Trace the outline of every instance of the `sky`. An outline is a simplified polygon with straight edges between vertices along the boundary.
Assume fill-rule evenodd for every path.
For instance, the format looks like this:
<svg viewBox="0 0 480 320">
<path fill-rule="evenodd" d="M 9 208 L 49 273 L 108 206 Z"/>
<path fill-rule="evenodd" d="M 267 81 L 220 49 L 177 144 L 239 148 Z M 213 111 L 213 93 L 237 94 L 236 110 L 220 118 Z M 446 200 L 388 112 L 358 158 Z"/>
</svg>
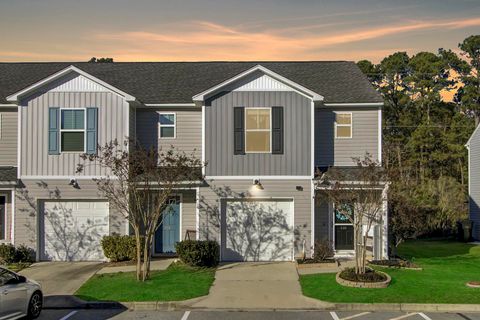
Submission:
<svg viewBox="0 0 480 320">
<path fill-rule="evenodd" d="M 115 61 L 198 61 L 219 60 L 223 61 L 274 60 L 357 60 L 366 59 L 378 62 L 384 57 L 397 51 L 405 51 L 411 54 L 422 51 L 437 51 L 439 47 L 458 51 L 458 43 L 469 35 L 480 34 L 480 0 L 302 0 L 84 0 L 0 0 L 0 62 L 29 61 L 86 61 L 93 57 L 113 57 Z"/>
</svg>

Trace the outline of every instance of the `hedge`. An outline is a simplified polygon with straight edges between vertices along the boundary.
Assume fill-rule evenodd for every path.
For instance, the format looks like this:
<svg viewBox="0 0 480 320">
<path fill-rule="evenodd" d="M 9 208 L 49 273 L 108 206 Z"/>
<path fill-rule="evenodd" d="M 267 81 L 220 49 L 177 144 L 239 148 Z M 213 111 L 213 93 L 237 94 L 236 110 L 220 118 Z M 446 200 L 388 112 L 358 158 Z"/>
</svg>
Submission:
<svg viewBox="0 0 480 320">
<path fill-rule="evenodd" d="M 0 244 L 0 263 L 5 264 L 20 263 L 18 262 L 29 263 L 33 263 L 35 260 L 35 251 L 32 249 L 23 245 L 16 247 L 11 244 Z"/>
<path fill-rule="evenodd" d="M 188 265 L 198 267 L 214 267 L 218 265 L 219 261 L 219 253 L 220 251 L 218 243 L 215 241 L 208 241 L 187 240 L 176 243 L 176 251 L 181 261 Z"/>
<path fill-rule="evenodd" d="M 113 262 L 125 261 L 136 260 L 136 240 L 134 236 L 124 235 L 111 235 L 109 236 L 104 236 L 101 241 L 102 248 L 105 256 Z"/>
</svg>

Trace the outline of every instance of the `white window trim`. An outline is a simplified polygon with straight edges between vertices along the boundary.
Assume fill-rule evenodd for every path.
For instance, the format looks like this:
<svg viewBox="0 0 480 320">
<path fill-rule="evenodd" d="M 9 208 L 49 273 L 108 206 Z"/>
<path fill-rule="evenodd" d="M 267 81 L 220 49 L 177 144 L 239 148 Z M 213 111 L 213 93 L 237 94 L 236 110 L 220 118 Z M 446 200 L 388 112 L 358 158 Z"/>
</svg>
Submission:
<svg viewBox="0 0 480 320">
<path fill-rule="evenodd" d="M 335 139 L 352 139 L 353 135 L 353 113 L 351 112 L 334 112 L 335 114 L 335 122 L 334 131 Z M 350 127 L 350 136 L 348 137 L 338 137 L 337 134 L 337 127 Z M 336 120 L 336 116 L 339 115 L 349 115 L 350 117 L 350 123 L 349 125 L 345 124 L 338 124 Z"/>
<path fill-rule="evenodd" d="M 338 250 L 336 248 L 335 238 L 336 234 L 336 226 L 352 226 L 354 229 L 354 223 L 350 221 L 349 221 L 345 223 L 337 223 L 336 220 L 336 212 L 335 214 L 337 204 L 335 203 L 333 203 L 333 212 L 332 216 L 333 222 L 332 220 L 333 229 L 333 233 L 332 231 L 333 236 L 332 240 L 333 248 L 335 252 L 350 252 L 355 250 L 344 250 L 346 249 Z M 355 206 L 353 206 L 353 213 L 355 217 Z M 355 237 L 353 241 L 355 242 Z"/>
<path fill-rule="evenodd" d="M 86 151 L 86 138 L 87 116 L 87 112 L 86 108 L 60 108 L 59 121 L 59 142 L 58 140 L 59 146 L 59 152 L 60 154 L 65 153 L 63 154 L 74 153 L 85 153 Z M 62 111 L 64 110 L 83 110 L 84 112 L 84 129 L 62 129 Z M 62 151 L 62 132 L 83 132 L 84 134 L 84 147 L 83 151 Z"/>
<path fill-rule="evenodd" d="M 158 134 L 160 139 L 176 139 L 176 129 L 177 117 L 175 112 L 159 112 L 158 121 L 159 126 L 158 127 Z M 163 127 L 173 127 L 174 129 L 174 136 L 172 137 L 162 137 L 161 132 L 161 128 Z M 169 124 L 161 124 L 160 119 L 160 117 L 163 115 L 173 115 L 174 117 L 174 123 L 173 125 Z"/>
<path fill-rule="evenodd" d="M 272 152 L 272 108 L 268 107 L 245 107 L 244 127 L 245 127 L 244 133 L 245 145 L 245 153 L 248 154 L 271 154 Z M 265 109 L 269 110 L 270 125 L 270 129 L 247 129 L 247 110 L 250 110 L 256 110 Z M 269 151 L 247 151 L 247 132 L 253 132 L 270 132 L 270 140 Z"/>
</svg>

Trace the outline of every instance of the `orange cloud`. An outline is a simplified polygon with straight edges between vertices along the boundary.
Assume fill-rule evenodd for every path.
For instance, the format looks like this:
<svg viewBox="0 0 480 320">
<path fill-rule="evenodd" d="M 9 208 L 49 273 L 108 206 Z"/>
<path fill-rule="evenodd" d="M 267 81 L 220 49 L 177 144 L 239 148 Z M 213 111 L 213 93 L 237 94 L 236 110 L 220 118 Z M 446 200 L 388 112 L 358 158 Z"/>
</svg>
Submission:
<svg viewBox="0 0 480 320">
<path fill-rule="evenodd" d="M 124 48 L 137 47 L 130 51 L 116 50 L 114 55 L 118 61 L 129 60 L 164 60 L 168 61 L 177 60 L 276 60 L 280 59 L 293 60 L 303 60 L 316 59 L 320 56 L 324 59 L 341 59 L 360 57 L 362 52 L 356 51 L 354 57 L 348 52 L 339 53 L 335 52 L 332 58 L 331 48 L 336 45 L 352 43 L 420 30 L 442 28 L 455 29 L 476 26 L 480 26 L 480 18 L 445 21 L 410 22 L 402 24 L 356 30 L 349 30 L 332 34 L 319 34 L 315 32 L 315 25 L 264 31 L 246 31 L 241 29 L 204 21 L 193 22 L 189 25 L 184 24 L 180 30 L 172 26 L 166 26 L 164 31 L 160 33 L 144 31 L 137 31 L 118 33 L 103 33 L 95 35 L 96 39 L 104 41 L 112 45 Z M 368 56 L 379 56 L 386 51 L 391 52 L 393 50 L 379 50 L 376 54 L 374 49 Z M 328 53 L 321 52 L 325 48 L 330 48 Z"/>
</svg>

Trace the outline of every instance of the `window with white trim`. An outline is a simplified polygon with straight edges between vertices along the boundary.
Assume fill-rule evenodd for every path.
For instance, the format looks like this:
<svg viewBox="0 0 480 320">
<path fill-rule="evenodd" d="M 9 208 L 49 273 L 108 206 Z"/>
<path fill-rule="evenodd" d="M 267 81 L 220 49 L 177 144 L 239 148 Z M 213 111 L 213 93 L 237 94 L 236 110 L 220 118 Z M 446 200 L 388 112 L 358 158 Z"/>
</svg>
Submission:
<svg viewBox="0 0 480 320">
<path fill-rule="evenodd" d="M 61 152 L 85 152 L 85 109 L 61 109 L 61 124 L 60 128 L 61 144 Z"/>
<path fill-rule="evenodd" d="M 352 138 L 352 113 L 348 112 L 349 113 L 345 112 L 344 113 L 340 112 L 336 112 L 335 115 L 335 138 Z"/>
<path fill-rule="evenodd" d="M 245 108 L 245 153 L 271 153 L 271 108 Z"/>
<path fill-rule="evenodd" d="M 160 113 L 159 116 L 159 137 L 162 138 L 174 139 L 176 136 L 176 114 L 174 113 Z"/>
</svg>

